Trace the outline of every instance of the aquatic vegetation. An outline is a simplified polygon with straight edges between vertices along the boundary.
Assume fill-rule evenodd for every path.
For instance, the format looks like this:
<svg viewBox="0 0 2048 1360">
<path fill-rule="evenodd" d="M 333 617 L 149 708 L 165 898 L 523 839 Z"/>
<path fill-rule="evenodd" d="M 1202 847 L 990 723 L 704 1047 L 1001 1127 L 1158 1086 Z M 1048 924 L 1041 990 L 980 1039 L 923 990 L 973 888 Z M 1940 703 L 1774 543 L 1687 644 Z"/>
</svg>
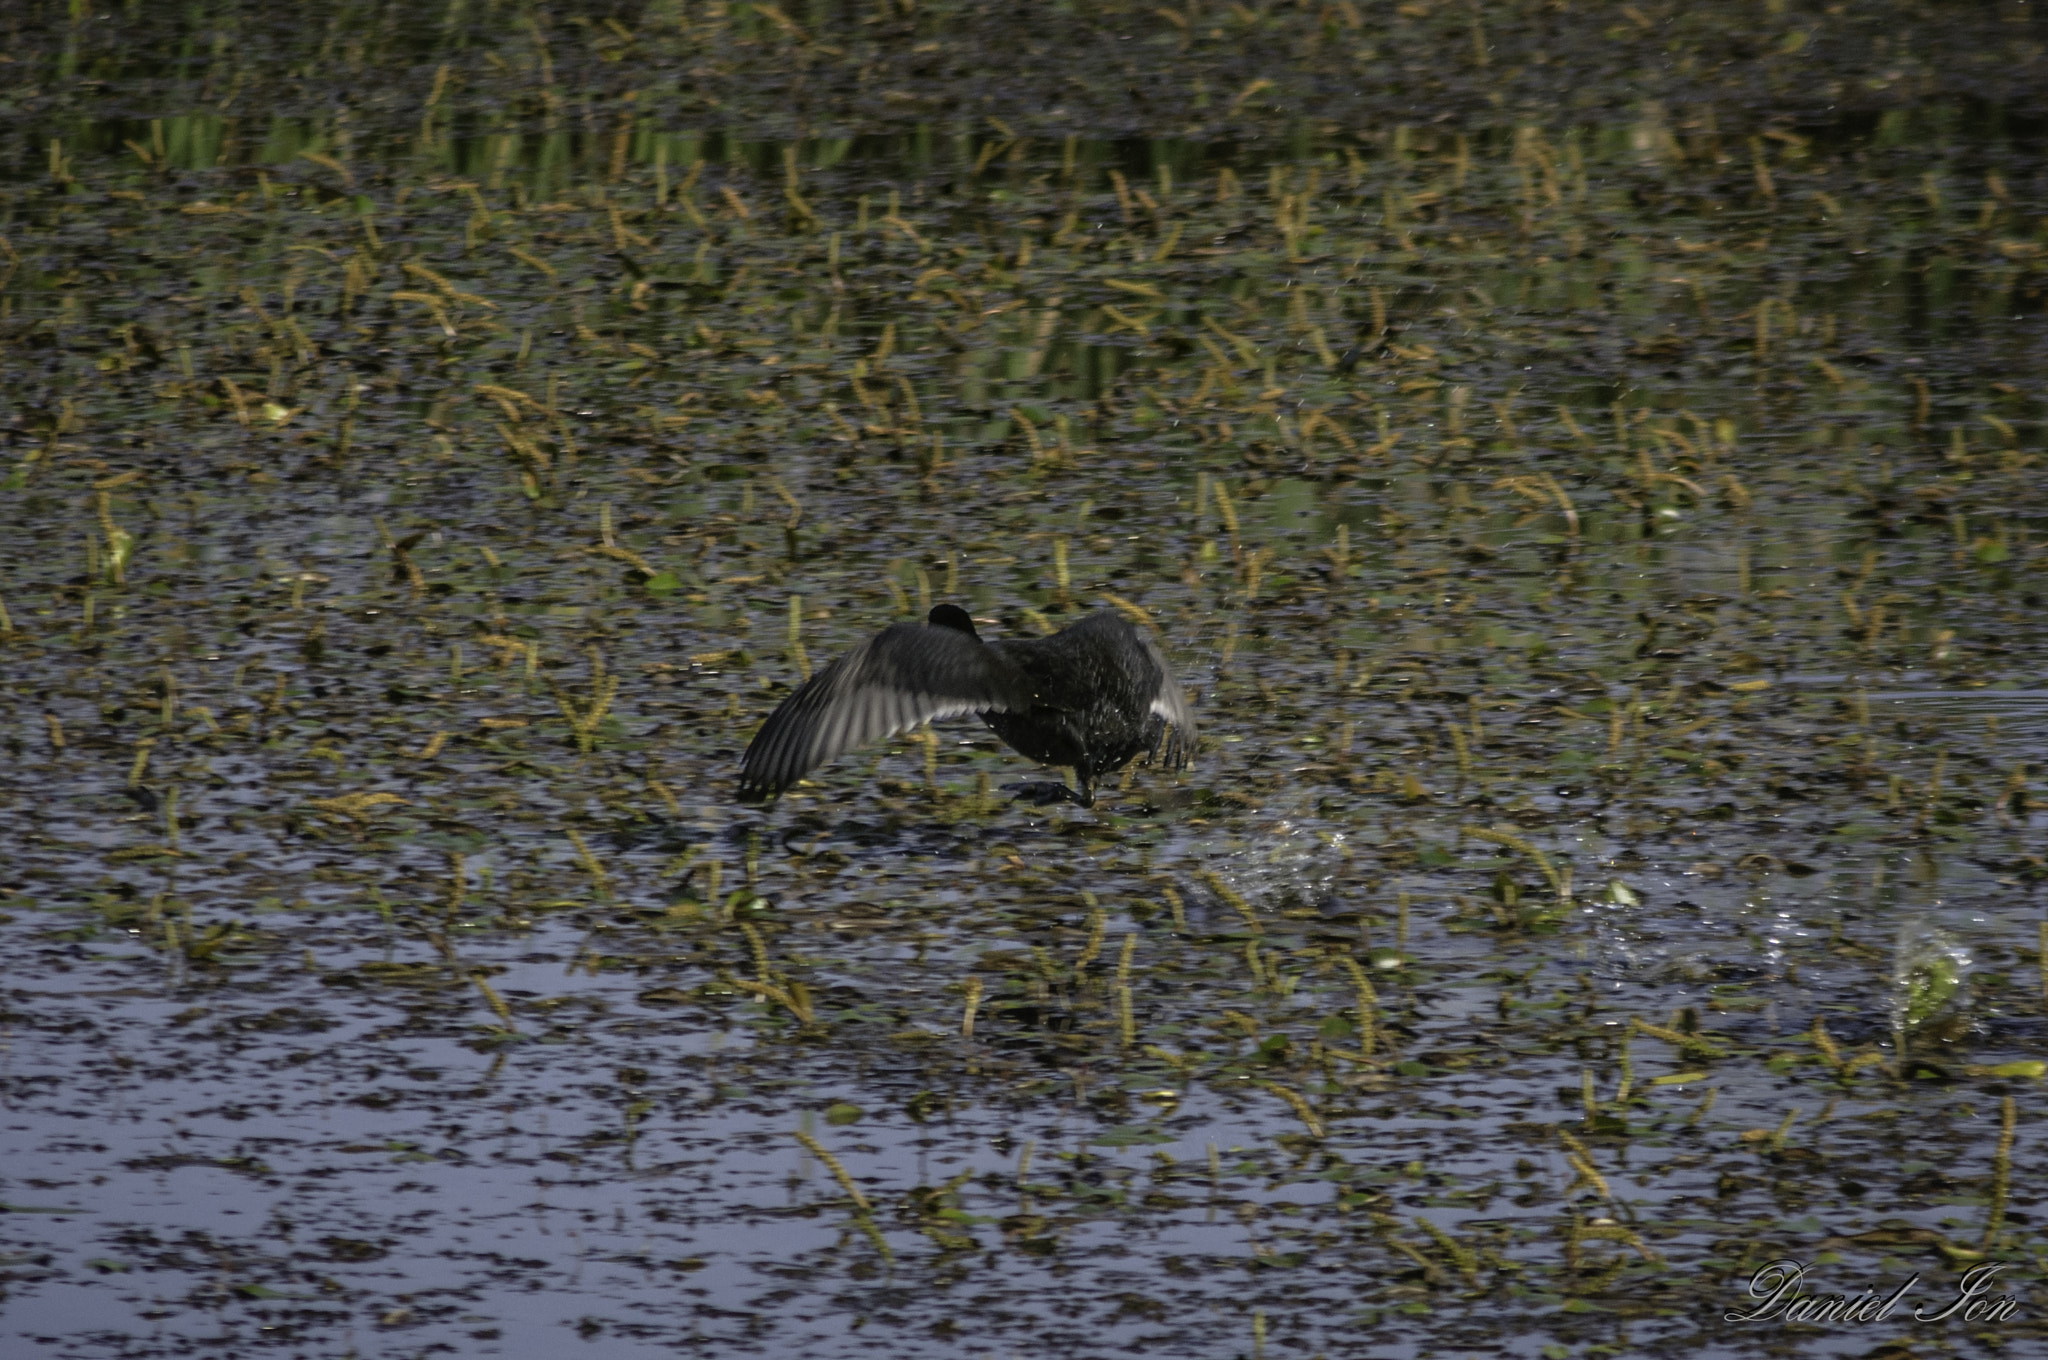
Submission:
<svg viewBox="0 0 2048 1360">
<path fill-rule="evenodd" d="M 856 8 L 749 4 L 150 11 L 32 3 L 7 16 L 0 228 L 0 934 L 8 948 L 0 1153 L 0 1330 L 86 1356 L 265 1347 L 485 1353 L 570 1336 L 614 1352 L 1429 1355 L 1514 1345 L 1546 1354 L 1777 1353 L 1786 1336 L 1725 1322 L 1750 1273 L 1778 1258 L 1822 1259 L 1841 1287 L 2038 1260 L 2044 1008 L 2043 369 L 2048 163 L 2026 118 L 2039 45 L 2002 10 L 1571 11 L 1432 5 L 975 7 L 892 0 Z M 1132 765 L 1100 782 L 1095 808 L 1014 806 L 994 787 L 1020 764 L 971 719 L 915 730 L 821 768 L 767 809 L 739 805 L 739 757 L 764 718 L 821 664 L 943 600 L 968 604 L 990 638 L 1038 638 L 1103 607 L 1156 633 L 1193 701 L 1202 743 L 1188 772 Z M 2032 1279 L 2019 1317 L 1927 1344 L 2038 1349 L 2045 1314 Z"/>
</svg>

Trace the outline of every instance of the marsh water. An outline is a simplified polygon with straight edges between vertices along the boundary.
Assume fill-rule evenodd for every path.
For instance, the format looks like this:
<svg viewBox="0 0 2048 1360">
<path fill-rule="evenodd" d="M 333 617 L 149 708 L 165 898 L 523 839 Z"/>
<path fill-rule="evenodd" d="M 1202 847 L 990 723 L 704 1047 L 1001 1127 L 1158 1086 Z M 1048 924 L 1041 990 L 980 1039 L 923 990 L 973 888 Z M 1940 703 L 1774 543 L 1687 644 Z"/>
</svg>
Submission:
<svg viewBox="0 0 2048 1360">
<path fill-rule="evenodd" d="M 1328 6 L 520 5 L 457 0 L 443 9 L 18 4 L 0 22 L 0 941 L 0 1350 L 11 1356 L 1472 1356 L 2035 1354 L 2044 1341 L 2043 960 L 2048 213 L 2039 19 L 2028 6 Z M 1136 767 L 1088 810 L 1007 802 L 1031 767 L 967 719 L 849 755 L 767 809 L 735 803 L 736 758 L 765 714 L 816 665 L 945 599 L 1023 637 L 1109 607 L 1154 628 L 1196 701 L 1203 747 L 1185 775 Z M 1816 1293 L 1909 1292 L 1934 1320 L 1728 1320 L 1774 1260 L 1808 1262 Z"/>
</svg>

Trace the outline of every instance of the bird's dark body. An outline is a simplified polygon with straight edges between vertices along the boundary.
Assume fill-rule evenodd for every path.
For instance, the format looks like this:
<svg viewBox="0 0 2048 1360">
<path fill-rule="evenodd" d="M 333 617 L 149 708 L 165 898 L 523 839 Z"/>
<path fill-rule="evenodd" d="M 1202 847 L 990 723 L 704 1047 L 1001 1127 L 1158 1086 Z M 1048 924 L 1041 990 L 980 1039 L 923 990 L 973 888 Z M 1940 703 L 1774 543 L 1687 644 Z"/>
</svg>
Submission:
<svg viewBox="0 0 2048 1360">
<path fill-rule="evenodd" d="M 982 642 L 965 612 L 945 604 L 934 609 L 927 625 L 896 624 L 813 676 L 769 717 L 742 760 L 741 797 L 749 800 L 771 797 L 844 750 L 938 717 L 976 712 L 1006 744 L 1036 762 L 1073 768 L 1078 791 L 1057 783 L 1024 786 L 1039 802 L 1065 798 L 1090 807 L 1094 782 L 1148 753 L 1172 768 L 1184 767 L 1192 755 L 1196 730 L 1184 695 L 1150 637 L 1116 613 L 1098 612 L 1047 638 Z"/>
<path fill-rule="evenodd" d="M 1035 641 L 990 643 L 989 649 L 1013 663 L 1029 680 L 1035 700 L 1022 712 L 984 712 L 983 721 L 1009 746 L 1038 763 L 1072 768 L 1085 787 L 1159 745 L 1169 723 L 1151 709 L 1151 700 L 1159 693 L 1164 671 L 1147 647 L 1127 645 L 1143 638 L 1132 625 L 1116 614 L 1097 613 L 1050 637 Z"/>
</svg>

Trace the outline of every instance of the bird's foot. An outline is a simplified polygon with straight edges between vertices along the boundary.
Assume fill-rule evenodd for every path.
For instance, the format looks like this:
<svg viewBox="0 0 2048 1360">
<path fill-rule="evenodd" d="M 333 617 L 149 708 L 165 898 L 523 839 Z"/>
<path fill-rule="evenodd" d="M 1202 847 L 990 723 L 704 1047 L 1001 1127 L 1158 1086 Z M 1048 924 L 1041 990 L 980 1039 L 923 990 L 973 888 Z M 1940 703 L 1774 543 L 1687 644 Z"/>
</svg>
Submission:
<svg viewBox="0 0 2048 1360">
<path fill-rule="evenodd" d="M 1058 781 L 1026 781 L 1006 784 L 1000 787 L 1005 791 L 1014 791 L 1016 795 L 1014 801 L 1027 803 L 1037 806 L 1046 806 L 1061 802 L 1070 802 L 1083 807 L 1092 806 L 1092 800 L 1085 800 L 1066 784 Z"/>
</svg>

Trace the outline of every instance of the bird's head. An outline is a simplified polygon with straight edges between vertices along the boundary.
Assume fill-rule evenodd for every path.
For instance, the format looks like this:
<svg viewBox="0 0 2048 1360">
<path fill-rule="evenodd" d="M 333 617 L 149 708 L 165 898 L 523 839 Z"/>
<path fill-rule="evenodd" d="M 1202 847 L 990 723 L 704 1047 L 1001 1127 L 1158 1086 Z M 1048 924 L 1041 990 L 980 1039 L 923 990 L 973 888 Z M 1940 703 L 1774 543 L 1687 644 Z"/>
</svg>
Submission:
<svg viewBox="0 0 2048 1360">
<path fill-rule="evenodd" d="M 953 604 L 938 604 L 930 610 L 927 621 L 930 626 L 949 628 L 972 637 L 978 637 L 973 619 L 966 611 Z"/>
</svg>

